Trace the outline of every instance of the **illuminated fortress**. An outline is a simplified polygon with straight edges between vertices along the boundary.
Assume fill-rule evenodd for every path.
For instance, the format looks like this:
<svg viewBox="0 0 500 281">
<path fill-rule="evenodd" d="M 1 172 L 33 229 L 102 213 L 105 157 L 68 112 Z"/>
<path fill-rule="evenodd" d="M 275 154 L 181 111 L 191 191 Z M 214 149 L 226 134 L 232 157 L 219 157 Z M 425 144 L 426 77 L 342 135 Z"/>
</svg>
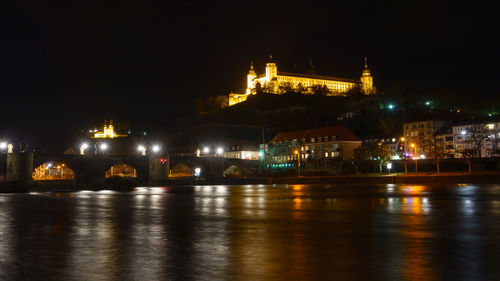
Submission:
<svg viewBox="0 0 500 281">
<path fill-rule="evenodd" d="M 333 96 L 340 96 L 344 95 L 350 90 L 356 87 L 360 87 L 360 89 L 365 95 L 374 94 L 373 80 L 365 57 L 364 67 L 360 79 L 353 79 L 341 78 L 308 74 L 299 74 L 295 73 L 279 72 L 276 63 L 272 62 L 267 63 L 265 69 L 265 74 L 257 75 L 252 62 L 247 77 L 247 88 L 245 94 L 230 93 L 229 98 L 229 106 L 245 101 L 249 95 L 256 94 L 261 89 L 274 94 L 280 94 L 284 93 L 282 89 L 288 87 L 294 89 L 301 88 L 307 90 L 303 93 L 313 93 L 312 87 L 321 86 L 328 88 L 328 95 Z"/>
</svg>

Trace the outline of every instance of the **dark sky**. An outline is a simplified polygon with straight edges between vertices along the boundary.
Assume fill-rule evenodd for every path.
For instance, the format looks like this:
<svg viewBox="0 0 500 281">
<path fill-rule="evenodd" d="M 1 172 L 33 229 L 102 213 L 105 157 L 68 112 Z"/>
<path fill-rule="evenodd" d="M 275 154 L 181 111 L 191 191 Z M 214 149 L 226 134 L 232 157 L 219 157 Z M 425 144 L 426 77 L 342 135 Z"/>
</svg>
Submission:
<svg viewBox="0 0 500 281">
<path fill-rule="evenodd" d="M 291 71 L 294 64 L 297 71 L 304 70 L 310 57 L 321 73 L 355 78 L 360 75 L 363 57 L 367 55 L 376 86 L 382 90 L 396 83 L 413 83 L 438 85 L 444 88 L 475 88 L 474 95 L 498 95 L 495 70 L 499 67 L 498 44 L 494 41 L 498 36 L 494 7 L 486 3 L 472 2 L 461 4 L 454 1 L 361 1 L 331 2 L 326 6 L 321 2 L 306 1 L 299 5 L 288 2 L 259 2 L 181 1 L 178 5 L 167 1 L 152 3 L 145 1 L 30 1 L 9 0 L 0 2 L 0 137 L 8 134 L 27 138 L 36 133 L 59 134 L 110 118 L 130 121 L 134 124 L 163 121 L 180 105 L 186 105 L 194 98 L 226 94 L 230 91 L 243 91 L 250 60 L 254 61 L 258 72 L 263 71 L 266 58 L 272 54 L 281 70 Z"/>
</svg>

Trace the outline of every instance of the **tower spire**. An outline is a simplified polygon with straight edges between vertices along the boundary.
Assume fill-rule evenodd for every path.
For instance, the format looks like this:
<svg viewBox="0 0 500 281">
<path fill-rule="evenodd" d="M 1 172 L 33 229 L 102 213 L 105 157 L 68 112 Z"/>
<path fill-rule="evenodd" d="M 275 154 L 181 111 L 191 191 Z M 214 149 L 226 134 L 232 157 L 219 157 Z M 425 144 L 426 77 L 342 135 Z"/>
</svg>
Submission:
<svg viewBox="0 0 500 281">
<path fill-rule="evenodd" d="M 256 74 L 254 70 L 254 68 L 253 61 L 251 61 L 250 69 L 249 71 L 249 75 L 255 76 Z"/>
<path fill-rule="evenodd" d="M 367 69 L 368 68 L 367 61 L 367 57 L 364 57 L 364 68 Z"/>
</svg>

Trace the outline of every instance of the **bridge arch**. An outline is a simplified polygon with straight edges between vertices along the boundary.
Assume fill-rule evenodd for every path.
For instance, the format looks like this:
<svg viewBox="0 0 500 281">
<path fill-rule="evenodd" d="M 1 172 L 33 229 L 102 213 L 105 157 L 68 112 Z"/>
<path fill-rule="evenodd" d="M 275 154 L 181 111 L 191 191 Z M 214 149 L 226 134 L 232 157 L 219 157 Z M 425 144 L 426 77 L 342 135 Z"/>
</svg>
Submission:
<svg viewBox="0 0 500 281">
<path fill-rule="evenodd" d="M 250 176 L 256 174 L 258 169 L 258 161 L 256 160 L 231 159 L 230 159 L 225 159 L 224 166 L 224 171 L 223 173 L 224 177 L 230 176 L 243 177 Z"/>
<path fill-rule="evenodd" d="M 105 162 L 103 166 L 102 175 L 103 179 L 114 177 L 133 178 L 140 184 L 147 184 L 149 175 L 149 171 L 147 167 L 143 167 L 140 162 L 133 161 L 133 159 L 123 158 L 110 158 L 104 159 L 102 160 Z"/>
<path fill-rule="evenodd" d="M 178 178 L 193 177 L 194 175 L 194 169 L 189 166 L 188 164 L 184 163 L 177 163 L 172 167 L 170 169 L 169 174 L 169 178 Z"/>
<path fill-rule="evenodd" d="M 113 177 L 122 177 L 137 178 L 137 169 L 130 165 L 125 163 L 119 163 L 114 165 L 113 165 L 106 171 L 105 176 L 106 178 Z"/>
<path fill-rule="evenodd" d="M 223 175 L 225 177 L 245 177 L 249 175 L 249 170 L 242 167 L 239 165 L 232 164 L 224 170 Z"/>
<path fill-rule="evenodd" d="M 32 179 L 35 181 L 44 181 L 65 180 L 75 180 L 75 174 L 74 170 L 65 163 L 48 161 L 40 165 L 35 167 L 32 173 Z"/>
</svg>

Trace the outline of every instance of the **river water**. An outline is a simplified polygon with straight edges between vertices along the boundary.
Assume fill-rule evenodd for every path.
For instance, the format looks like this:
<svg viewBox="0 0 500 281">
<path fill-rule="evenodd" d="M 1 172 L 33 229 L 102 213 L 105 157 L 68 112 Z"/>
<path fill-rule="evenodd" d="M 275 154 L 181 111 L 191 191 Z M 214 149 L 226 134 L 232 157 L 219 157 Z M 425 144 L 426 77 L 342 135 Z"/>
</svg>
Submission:
<svg viewBox="0 0 500 281">
<path fill-rule="evenodd" d="M 133 192 L 93 191 L 16 194 L 0 194 L 0 267 L 0 271 L 4 276 L 20 274 L 8 270 L 10 264 L 18 265 L 26 280 L 500 280 L 500 185 L 463 185 L 429 186 L 388 184 L 367 186 L 333 185 L 257 185 L 235 186 L 189 186 L 138 188 Z"/>
</svg>

